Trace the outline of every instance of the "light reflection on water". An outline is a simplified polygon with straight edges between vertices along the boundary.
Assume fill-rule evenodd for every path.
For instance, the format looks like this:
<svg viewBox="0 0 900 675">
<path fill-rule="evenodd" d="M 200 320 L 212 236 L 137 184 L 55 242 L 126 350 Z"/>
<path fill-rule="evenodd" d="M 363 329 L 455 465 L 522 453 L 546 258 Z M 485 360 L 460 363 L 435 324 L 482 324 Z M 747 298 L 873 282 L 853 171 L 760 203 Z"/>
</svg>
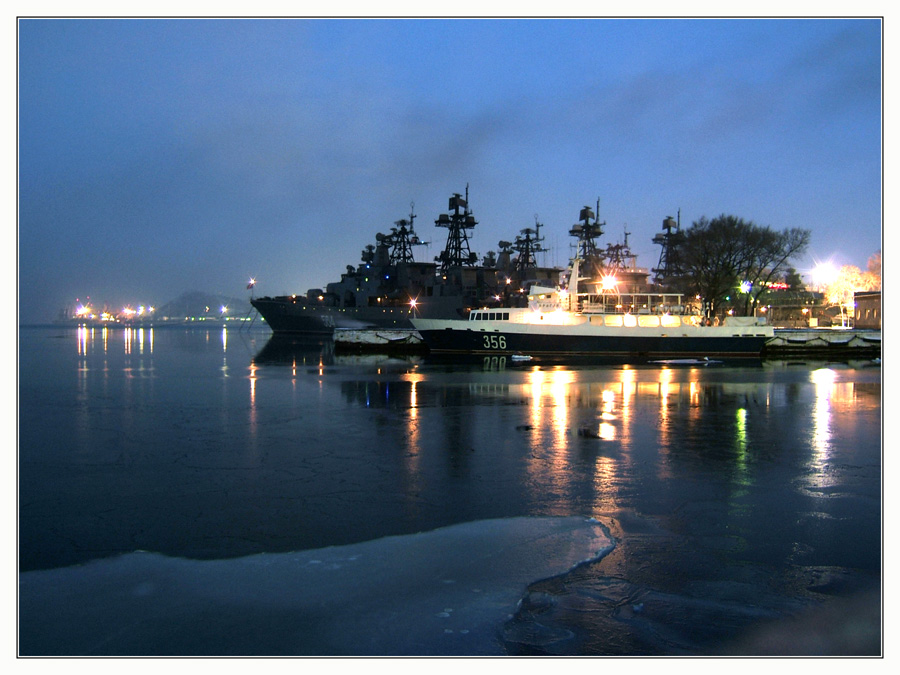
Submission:
<svg viewBox="0 0 900 675">
<path fill-rule="evenodd" d="M 498 358 L 473 363 L 335 355 L 329 344 L 282 340 L 219 328 L 200 331 L 89 328 L 20 331 L 19 562 L 23 570 L 71 565 L 138 549 L 191 558 L 219 558 L 316 548 L 424 531 L 467 521 L 522 516 L 593 515 L 617 537 L 617 549 L 603 560 L 547 583 L 546 593 L 556 592 L 552 610 L 538 606 L 539 621 L 587 635 L 586 643 L 560 642 L 561 653 L 671 653 L 673 644 L 712 644 L 768 611 L 805 604 L 813 594 L 850 592 L 860 580 L 880 573 L 880 460 L 881 372 L 869 364 L 751 364 L 667 368 L 644 364 L 510 364 Z"/>
<path fill-rule="evenodd" d="M 821 498 L 823 489 L 839 487 L 849 474 L 839 467 L 865 464 L 854 455 L 877 445 L 881 379 L 877 369 L 769 365 L 677 368 L 631 365 L 459 364 L 412 359 L 336 355 L 321 343 L 285 343 L 221 328 L 197 333 L 145 328 L 125 330 L 80 328 L 48 352 L 23 351 L 22 505 L 57 503 L 56 522 L 33 531 L 38 559 L 46 555 L 77 560 L 75 549 L 113 551 L 139 548 L 202 556 L 314 547 L 427 529 L 465 520 L 520 515 L 608 515 L 630 510 L 662 517 L 699 498 L 723 505 L 737 532 L 748 515 L 764 512 L 772 489 L 789 491 L 784 503 Z M 60 545 L 58 531 L 82 531 L 88 541 Z M 105 533 L 91 507 L 102 493 Z M 142 518 L 165 518 L 168 535 Z M 801 512 L 823 510 L 818 502 L 793 505 Z M 60 491 L 59 469 L 76 477 Z"/>
</svg>

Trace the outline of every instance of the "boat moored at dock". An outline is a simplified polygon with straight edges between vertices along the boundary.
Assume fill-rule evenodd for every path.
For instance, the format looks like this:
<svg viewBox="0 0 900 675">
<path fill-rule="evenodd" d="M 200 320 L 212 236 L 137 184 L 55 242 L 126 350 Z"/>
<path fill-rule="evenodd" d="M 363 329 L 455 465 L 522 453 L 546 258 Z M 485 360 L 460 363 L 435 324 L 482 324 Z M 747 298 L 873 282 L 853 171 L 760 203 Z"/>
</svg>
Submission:
<svg viewBox="0 0 900 675">
<path fill-rule="evenodd" d="M 413 323 L 432 353 L 490 354 L 573 355 L 596 354 L 614 356 L 675 358 L 696 356 L 743 357 L 759 357 L 767 341 L 774 337 L 773 328 L 752 317 L 728 317 L 718 326 L 706 320 L 678 294 L 660 293 L 618 293 L 613 287 L 598 293 L 578 293 L 579 263 L 577 258 L 572 264 L 570 289 L 564 289 L 534 286 L 530 291 L 528 308 L 474 309 L 466 319 L 454 320 L 412 319 Z"/>
</svg>

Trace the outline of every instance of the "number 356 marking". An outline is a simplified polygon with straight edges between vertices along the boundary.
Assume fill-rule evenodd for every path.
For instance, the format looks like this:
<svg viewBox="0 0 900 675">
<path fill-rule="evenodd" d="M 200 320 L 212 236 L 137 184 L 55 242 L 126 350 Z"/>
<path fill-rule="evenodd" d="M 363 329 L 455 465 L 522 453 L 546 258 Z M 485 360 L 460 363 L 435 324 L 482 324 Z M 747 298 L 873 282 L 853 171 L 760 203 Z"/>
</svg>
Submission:
<svg viewBox="0 0 900 675">
<path fill-rule="evenodd" d="M 489 335 L 485 334 L 483 337 L 484 349 L 495 349 L 506 350 L 506 343 L 505 336 L 501 335 Z"/>
</svg>

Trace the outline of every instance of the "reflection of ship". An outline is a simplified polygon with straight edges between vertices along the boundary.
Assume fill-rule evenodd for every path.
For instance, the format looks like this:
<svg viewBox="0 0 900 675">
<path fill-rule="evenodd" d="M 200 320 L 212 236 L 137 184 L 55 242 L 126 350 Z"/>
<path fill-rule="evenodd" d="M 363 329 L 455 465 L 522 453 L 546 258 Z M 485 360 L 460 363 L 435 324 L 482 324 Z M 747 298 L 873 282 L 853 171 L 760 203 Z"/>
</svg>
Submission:
<svg viewBox="0 0 900 675">
<path fill-rule="evenodd" d="M 258 366 L 286 367 L 303 369 L 310 372 L 320 372 L 324 368 L 335 366 L 349 366 L 384 367 L 390 365 L 408 365 L 418 363 L 422 358 L 413 355 L 382 353 L 361 353 L 343 354 L 337 353 L 334 342 L 326 336 L 282 334 L 273 334 L 253 359 L 253 363 Z"/>
<path fill-rule="evenodd" d="M 514 243 L 500 242 L 500 255 L 490 251 L 479 266 L 477 255 L 469 248 L 469 234 L 477 223 L 469 209 L 467 197 L 455 193 L 449 200 L 449 213 L 439 215 L 434 225 L 448 230 L 446 248 L 431 262 L 415 262 L 412 252 L 414 246 L 422 245 L 413 228 L 414 212 L 407 219 L 397 221 L 389 234 L 377 234 L 376 245 L 366 246 L 359 267 L 348 266 L 340 281 L 328 284 L 325 290 L 311 288 L 304 297 L 297 295 L 255 298 L 251 302 L 275 333 L 331 334 L 335 328 L 411 328 L 410 318 L 461 318 L 474 306 L 507 306 L 524 303 L 526 286 L 537 281 L 555 282 L 560 270 L 537 267 L 533 253 L 540 250 L 540 236 L 530 229 Z"/>
<path fill-rule="evenodd" d="M 532 287 L 527 308 L 489 309 L 471 311 L 467 320 L 440 320 L 414 319 L 413 323 L 432 353 L 453 353 L 503 355 L 519 353 L 542 355 L 585 354 L 676 357 L 684 355 L 759 356 L 767 340 L 774 336 L 771 326 L 758 325 L 753 317 L 728 317 L 722 325 L 706 325 L 701 316 L 684 303 L 681 295 L 623 291 L 619 289 L 616 278 L 608 273 L 599 279 L 580 277 L 580 259 L 576 257 L 572 265 L 568 289 Z"/>
<path fill-rule="evenodd" d="M 324 364 L 329 365 L 333 363 L 334 355 L 333 343 L 329 340 L 318 339 L 313 337 L 282 335 L 273 335 L 256 355 L 253 360 L 256 365 L 313 365 Z"/>
</svg>

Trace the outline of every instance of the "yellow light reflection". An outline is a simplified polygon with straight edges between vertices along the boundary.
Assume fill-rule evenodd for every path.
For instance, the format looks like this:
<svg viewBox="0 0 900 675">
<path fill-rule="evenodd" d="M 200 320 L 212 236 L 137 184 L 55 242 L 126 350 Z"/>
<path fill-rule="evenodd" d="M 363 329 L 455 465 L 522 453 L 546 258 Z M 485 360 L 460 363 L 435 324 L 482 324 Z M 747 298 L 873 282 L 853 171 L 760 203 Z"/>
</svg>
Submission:
<svg viewBox="0 0 900 675">
<path fill-rule="evenodd" d="M 552 424 L 558 438 L 563 442 L 568 428 L 569 410 L 567 398 L 569 391 L 569 385 L 574 382 L 574 373 L 570 371 L 553 371 L 551 375 L 551 379 L 549 387 L 549 394 L 553 403 L 552 408 Z"/>
<path fill-rule="evenodd" d="M 414 371 L 401 374 L 400 381 L 410 382 L 410 391 L 409 416 L 407 424 L 408 451 L 404 459 L 405 470 L 410 489 L 420 490 L 420 482 L 421 476 L 420 471 L 421 455 L 421 434 L 418 403 L 418 392 L 419 384 L 425 380 L 425 375 Z"/>
<path fill-rule="evenodd" d="M 659 371 L 658 382 L 658 393 L 660 405 L 660 417 L 659 424 L 660 442 L 662 447 L 668 448 L 671 439 L 670 437 L 672 432 L 668 399 L 671 387 L 671 382 L 673 378 L 673 371 L 669 369 L 663 369 Z"/>
<path fill-rule="evenodd" d="M 250 401 L 251 411 L 255 411 L 256 397 L 256 387 L 257 377 L 256 373 L 259 367 L 252 360 L 249 367 L 250 397 Z"/>
<path fill-rule="evenodd" d="M 827 461 L 830 448 L 831 438 L 830 426 L 831 408 L 830 400 L 836 377 L 835 371 L 827 368 L 811 371 L 810 378 L 815 388 L 815 400 L 812 413 L 812 442 L 815 459 L 819 463 Z"/>
<path fill-rule="evenodd" d="M 410 412 L 411 418 L 416 418 L 418 413 L 417 410 L 418 406 L 417 399 L 417 385 L 425 379 L 423 374 L 416 372 L 409 373 L 406 373 L 401 376 L 401 381 L 409 382 L 411 386 L 410 395 Z"/>
<path fill-rule="evenodd" d="M 552 446 L 557 449 L 565 448 L 566 444 L 566 437 L 569 421 L 569 400 L 570 386 L 575 380 L 573 371 L 561 370 L 544 371 L 536 368 L 528 373 L 527 379 L 531 394 L 532 426 L 539 428 L 544 427 L 544 418 L 549 414 L 549 424 L 552 436 Z"/>
<path fill-rule="evenodd" d="M 699 405 L 700 399 L 700 391 L 699 382 L 696 380 L 692 380 L 689 384 L 689 401 L 692 406 L 696 406 Z"/>
<path fill-rule="evenodd" d="M 610 441 L 615 439 L 616 435 L 616 428 L 611 424 L 607 422 L 602 422 L 599 426 L 599 437 L 604 440 Z"/>
<path fill-rule="evenodd" d="M 620 439 L 623 449 L 630 448 L 631 438 L 630 427 L 632 422 L 633 412 L 632 408 L 634 399 L 637 392 L 637 375 L 635 370 L 626 367 L 620 374 L 619 381 L 620 403 L 618 413 L 620 417 L 620 425 L 621 435 Z"/>
</svg>

